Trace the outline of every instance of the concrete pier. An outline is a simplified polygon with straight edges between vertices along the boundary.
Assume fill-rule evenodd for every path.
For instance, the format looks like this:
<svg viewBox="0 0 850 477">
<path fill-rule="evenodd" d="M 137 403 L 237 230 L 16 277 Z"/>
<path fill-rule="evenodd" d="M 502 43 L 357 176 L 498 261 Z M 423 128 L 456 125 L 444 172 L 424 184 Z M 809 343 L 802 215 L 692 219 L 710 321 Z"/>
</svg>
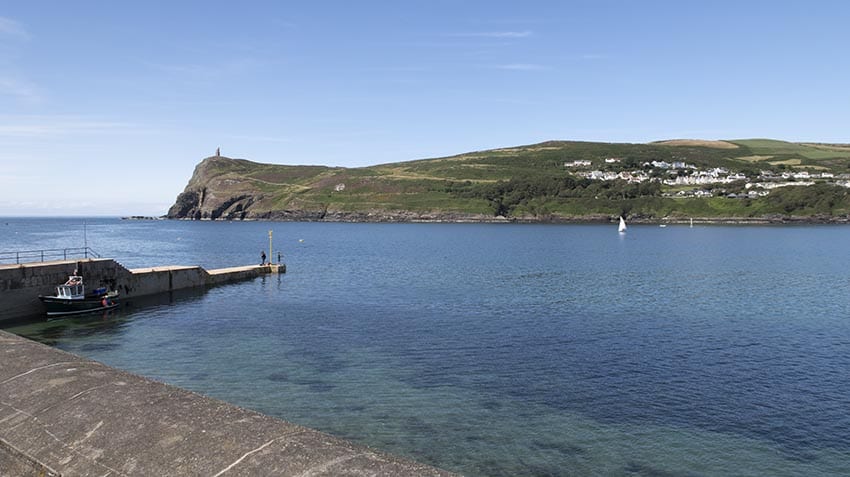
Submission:
<svg viewBox="0 0 850 477">
<path fill-rule="evenodd" d="M 332 436 L 122 371 L 0 331 L 0 476 L 229 476 L 449 476 L 447 472 L 351 443 Z"/>
<path fill-rule="evenodd" d="M 449 476 L 447 472 L 348 442 L 329 435 L 132 374 L 4 332 L 0 330 L 0 477 L 59 476 L 266 476 Z M 38 294 L 49 294 L 77 268 L 89 287 L 108 286 L 127 298 L 216 285 L 255 278 L 266 273 L 285 273 L 285 265 L 245 266 L 208 271 L 196 266 L 176 266 L 129 269 L 110 259 L 0 265 L 0 322 L 44 313 Z"/>
<path fill-rule="evenodd" d="M 0 322 L 18 319 L 44 313 L 44 309 L 37 295 L 52 295 L 57 284 L 64 283 L 76 269 L 83 276 L 88 290 L 103 286 L 120 291 L 121 298 L 130 298 L 190 288 L 213 286 L 229 282 L 252 279 L 264 274 L 285 273 L 285 265 L 258 265 L 228 268 L 208 271 L 198 266 L 171 266 L 131 269 L 127 269 L 113 259 L 88 259 L 78 260 L 29 263 L 0 266 Z"/>
</svg>

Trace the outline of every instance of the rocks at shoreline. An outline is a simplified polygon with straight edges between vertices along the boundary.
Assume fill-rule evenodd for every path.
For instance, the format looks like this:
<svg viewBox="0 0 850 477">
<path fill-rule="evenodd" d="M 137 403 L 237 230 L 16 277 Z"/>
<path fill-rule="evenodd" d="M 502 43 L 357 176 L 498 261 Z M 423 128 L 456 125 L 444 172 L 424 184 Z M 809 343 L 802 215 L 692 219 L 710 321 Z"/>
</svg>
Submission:
<svg viewBox="0 0 850 477">
<path fill-rule="evenodd" d="M 229 221 L 325 222 L 358 223 L 459 223 L 550 224 L 615 224 L 620 216 L 591 215 L 563 217 L 559 216 L 535 217 L 496 217 L 477 214 L 439 213 L 419 213 L 407 211 L 393 212 L 384 211 L 319 213 L 306 211 L 279 211 L 277 212 L 239 218 L 209 218 L 173 217 L 169 219 L 178 220 Z M 626 216 L 627 221 L 633 225 L 688 225 L 692 223 L 696 225 L 761 225 L 796 224 L 800 225 L 811 224 L 850 224 L 850 216 L 780 216 L 758 217 L 660 217 L 646 217 Z"/>
</svg>

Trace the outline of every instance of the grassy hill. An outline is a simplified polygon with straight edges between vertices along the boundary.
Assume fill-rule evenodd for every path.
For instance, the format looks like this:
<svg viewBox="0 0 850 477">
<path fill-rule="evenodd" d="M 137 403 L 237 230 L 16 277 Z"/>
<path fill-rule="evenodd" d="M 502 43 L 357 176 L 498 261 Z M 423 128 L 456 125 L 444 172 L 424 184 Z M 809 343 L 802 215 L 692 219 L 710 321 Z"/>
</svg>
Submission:
<svg viewBox="0 0 850 477">
<path fill-rule="evenodd" d="M 755 177 L 764 169 L 778 173 L 790 171 L 830 172 L 837 175 L 850 173 L 850 146 L 787 142 L 764 139 L 722 141 L 676 140 L 645 144 L 552 141 L 531 145 L 471 152 L 449 157 L 392 163 L 360 168 L 273 165 L 216 156 L 204 159 L 167 215 L 172 218 L 215 219 L 345 220 L 603 220 L 623 214 L 650 220 L 675 217 L 725 218 L 783 218 L 797 215 L 843 217 L 850 211 L 845 188 L 829 185 L 818 193 L 830 195 L 828 203 L 810 203 L 812 199 L 801 198 L 800 187 L 783 188 L 758 199 L 735 200 L 722 196 L 703 198 L 668 197 L 677 188 L 655 181 L 632 185 L 623 181 L 592 181 L 578 175 L 585 170 L 615 171 L 649 170 L 645 164 L 653 161 L 684 162 L 699 169 L 723 168 Z M 564 165 L 576 161 L 590 161 L 590 165 L 575 169 Z M 743 183 L 726 187 L 733 192 L 742 190 Z M 657 178 L 663 178 L 667 171 L 649 171 Z M 619 162 L 605 162 L 613 157 Z"/>
<path fill-rule="evenodd" d="M 808 168 L 824 170 L 836 170 L 845 172 L 850 161 L 850 146 L 806 143 L 794 143 L 765 139 L 751 139 L 747 140 L 736 140 L 731 142 L 751 151 L 753 155 L 747 156 L 738 156 L 744 160 L 749 160 L 754 157 L 760 162 L 766 162 L 772 165 L 786 164 L 798 168 Z"/>
</svg>

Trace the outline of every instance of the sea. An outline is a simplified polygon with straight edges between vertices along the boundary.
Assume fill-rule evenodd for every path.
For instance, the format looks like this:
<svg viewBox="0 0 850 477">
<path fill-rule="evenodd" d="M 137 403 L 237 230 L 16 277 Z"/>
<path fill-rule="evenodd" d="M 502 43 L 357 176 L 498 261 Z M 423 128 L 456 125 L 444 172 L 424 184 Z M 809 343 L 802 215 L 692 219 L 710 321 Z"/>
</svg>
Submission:
<svg viewBox="0 0 850 477">
<path fill-rule="evenodd" d="M 850 227 L 837 225 L 798 226 L 634 225 L 623 235 L 612 225 L 428 224 L 149 221 L 114 218 L 0 218 L 0 252 L 86 246 L 131 268 L 170 265 L 199 265 L 210 269 L 259 263 L 263 251 L 276 263 L 279 251 L 288 272 L 238 283 L 126 301 L 118 312 L 51 321 L 39 316 L 5 329 L 87 358 L 376 448 L 470 476 L 807 476 L 850 475 Z"/>
</svg>

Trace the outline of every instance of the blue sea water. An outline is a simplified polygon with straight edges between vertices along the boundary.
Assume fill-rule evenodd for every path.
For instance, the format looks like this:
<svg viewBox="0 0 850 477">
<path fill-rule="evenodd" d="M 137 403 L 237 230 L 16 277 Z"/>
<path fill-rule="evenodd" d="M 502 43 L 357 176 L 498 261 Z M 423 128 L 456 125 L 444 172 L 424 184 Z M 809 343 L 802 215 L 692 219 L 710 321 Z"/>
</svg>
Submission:
<svg viewBox="0 0 850 477">
<path fill-rule="evenodd" d="M 245 222 L 129 221 L 86 218 L 87 245 L 129 267 L 196 264 L 212 268 L 258 263 L 272 229 L 275 253 L 281 249 L 288 268 L 286 275 L 129 302 L 115 315 L 26 323 L 9 330 L 105 363 L 358 442 L 469 475 L 848 475 L 850 464 L 850 228 L 842 226 L 632 226 L 624 236 L 604 225 L 358 224 Z M 82 246 L 84 219 L 38 219 L 0 218 L 0 251 Z"/>
</svg>

